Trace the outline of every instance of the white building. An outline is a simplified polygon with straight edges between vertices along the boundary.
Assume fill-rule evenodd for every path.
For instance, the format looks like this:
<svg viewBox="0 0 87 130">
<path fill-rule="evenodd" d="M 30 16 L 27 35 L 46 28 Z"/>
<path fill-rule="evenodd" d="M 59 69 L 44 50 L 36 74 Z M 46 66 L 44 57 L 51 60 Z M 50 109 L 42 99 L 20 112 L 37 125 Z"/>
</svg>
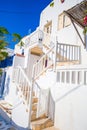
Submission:
<svg viewBox="0 0 87 130">
<path fill-rule="evenodd" d="M 86 34 L 83 34 L 83 31 L 86 26 L 83 21 L 84 18 L 87 14 L 87 0 L 75 0 L 71 1 L 69 0 L 65 0 L 62 4 L 60 0 L 54 0 L 41 12 L 40 19 L 40 24 L 38 28 L 34 32 L 28 36 L 24 37 L 22 40 L 25 46 L 21 47 L 19 42 L 15 47 L 15 56 L 13 66 L 13 74 L 12 79 L 14 88 L 12 92 L 12 86 L 10 86 L 10 91 L 9 95 L 4 99 L 7 101 L 12 99 L 12 97 L 17 97 L 13 99 L 12 120 L 13 124 L 22 127 L 17 129 L 23 129 L 21 128 L 29 129 L 30 127 L 34 130 L 75 130 L 87 130 L 87 124 L 86 122 L 87 118 L 87 106 L 86 102 L 87 98 L 87 65 L 87 43 Z"/>
</svg>

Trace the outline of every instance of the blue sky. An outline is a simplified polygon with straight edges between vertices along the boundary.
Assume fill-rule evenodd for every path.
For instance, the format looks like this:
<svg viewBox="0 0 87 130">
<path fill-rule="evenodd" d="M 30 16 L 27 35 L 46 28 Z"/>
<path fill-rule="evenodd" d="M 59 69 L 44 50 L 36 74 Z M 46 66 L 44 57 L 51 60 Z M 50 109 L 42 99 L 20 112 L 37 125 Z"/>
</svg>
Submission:
<svg viewBox="0 0 87 130">
<path fill-rule="evenodd" d="M 41 11 L 53 0 L 0 0 L 0 26 L 3 26 L 7 28 L 10 33 L 15 33 L 15 32 L 20 34 L 22 37 L 28 34 L 31 29 L 31 32 L 33 32 L 39 24 L 39 20 Z M 10 43 L 10 48 L 14 48 L 14 43 Z"/>
</svg>

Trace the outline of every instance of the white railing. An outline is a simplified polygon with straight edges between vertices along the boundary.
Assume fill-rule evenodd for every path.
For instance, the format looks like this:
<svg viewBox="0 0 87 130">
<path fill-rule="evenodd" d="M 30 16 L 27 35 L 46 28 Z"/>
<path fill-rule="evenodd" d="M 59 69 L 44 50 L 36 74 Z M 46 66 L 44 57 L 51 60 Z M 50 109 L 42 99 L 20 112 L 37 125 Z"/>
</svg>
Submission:
<svg viewBox="0 0 87 130">
<path fill-rule="evenodd" d="M 33 73 L 34 77 L 34 81 L 37 77 L 38 79 L 38 75 L 39 76 L 49 68 L 52 67 L 53 63 L 53 58 L 54 54 L 52 50 L 55 48 L 53 47 L 50 49 L 49 50 L 46 54 L 42 56 L 40 60 L 33 66 L 33 71 L 34 75 Z"/>
<path fill-rule="evenodd" d="M 29 99 L 31 87 L 31 84 L 23 69 L 19 66 L 20 67 L 15 68 L 14 73 L 12 74 L 16 74 L 13 76 L 15 76 L 13 80 L 13 82 L 14 80 L 17 87 L 17 92 L 21 93 L 20 94 L 20 96 L 21 94 L 23 99 L 28 106 L 29 102 Z"/>
<path fill-rule="evenodd" d="M 26 38 L 25 43 L 26 46 L 30 46 L 36 44 L 42 45 L 41 44 L 43 40 L 43 36 L 44 37 L 43 31 L 42 31 L 38 29 L 37 30 L 30 34 L 29 37 Z"/>
<path fill-rule="evenodd" d="M 79 61 L 80 63 L 81 57 L 81 51 L 80 46 L 67 44 L 59 43 L 57 45 L 57 60 L 58 62 L 62 62 L 75 61 Z"/>
<path fill-rule="evenodd" d="M 19 96 L 20 95 L 22 99 L 22 100 L 25 104 L 28 110 L 28 127 L 30 130 L 31 118 L 31 113 L 32 103 L 33 89 L 33 80 L 30 82 L 26 74 L 25 75 L 25 71 L 19 66 L 16 68 L 15 69 L 13 72 L 13 75 L 15 71 L 15 76 L 13 76 L 13 79 L 17 88 L 17 92 Z"/>
<path fill-rule="evenodd" d="M 48 104 L 49 94 L 49 89 L 47 90 L 48 89 L 44 90 L 46 89 L 41 89 L 37 83 L 35 82 L 34 88 L 35 96 L 38 97 L 37 110 L 37 115 L 36 113 L 37 118 L 44 114 L 47 114 L 48 112 L 48 106 L 49 102 Z"/>
<path fill-rule="evenodd" d="M 56 79 L 58 83 L 71 84 L 86 85 L 87 85 L 87 67 L 85 66 L 77 65 L 73 65 L 73 66 L 59 67 L 57 71 L 57 75 Z"/>
<path fill-rule="evenodd" d="M 51 35 L 45 32 L 44 31 L 44 35 L 43 44 L 47 46 L 50 46 L 50 41 Z"/>
</svg>

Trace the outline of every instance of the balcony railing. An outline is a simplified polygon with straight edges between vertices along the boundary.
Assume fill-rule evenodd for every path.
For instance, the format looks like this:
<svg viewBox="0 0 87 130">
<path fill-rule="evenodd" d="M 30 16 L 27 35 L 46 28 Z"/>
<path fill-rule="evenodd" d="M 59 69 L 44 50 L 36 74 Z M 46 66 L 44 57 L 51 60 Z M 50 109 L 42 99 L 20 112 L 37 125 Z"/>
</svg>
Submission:
<svg viewBox="0 0 87 130">
<path fill-rule="evenodd" d="M 43 31 L 42 31 L 38 29 L 37 30 L 30 34 L 29 37 L 26 38 L 25 43 L 26 46 L 30 46 L 35 44 L 39 44 L 40 47 L 43 40 L 43 36 L 44 37 Z"/>
<path fill-rule="evenodd" d="M 58 68 L 57 72 L 57 76 L 56 79 L 58 83 L 71 84 L 86 85 L 87 85 L 87 67 L 86 66 L 78 65 L 74 65 L 72 66 L 64 66 L 66 67 L 63 66 Z"/>
<path fill-rule="evenodd" d="M 34 80 L 37 78 L 44 72 L 49 68 L 52 67 L 53 63 L 53 58 L 54 54 L 52 50 L 55 48 L 53 47 L 50 49 L 49 50 L 46 54 L 42 56 L 40 60 L 33 66 L 33 70 Z"/>
<path fill-rule="evenodd" d="M 81 57 L 81 53 L 80 46 L 67 44 L 59 43 L 57 45 L 57 62 L 62 62 L 75 61 L 79 61 L 80 63 Z"/>
</svg>

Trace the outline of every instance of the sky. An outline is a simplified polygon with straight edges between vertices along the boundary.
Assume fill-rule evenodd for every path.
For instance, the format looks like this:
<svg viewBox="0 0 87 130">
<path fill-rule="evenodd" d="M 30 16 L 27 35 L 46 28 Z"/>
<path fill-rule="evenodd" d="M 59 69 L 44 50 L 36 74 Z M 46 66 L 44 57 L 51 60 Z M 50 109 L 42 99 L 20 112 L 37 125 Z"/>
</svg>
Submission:
<svg viewBox="0 0 87 130">
<path fill-rule="evenodd" d="M 10 33 L 17 33 L 21 35 L 23 37 L 27 35 L 31 32 L 32 32 L 37 28 L 39 24 L 40 15 L 41 11 L 53 0 L 0 0 L 0 26 L 3 26 L 7 28 Z M 10 41 L 9 45 L 9 49 L 10 48 L 14 49 L 14 45 L 16 44 Z"/>
</svg>

